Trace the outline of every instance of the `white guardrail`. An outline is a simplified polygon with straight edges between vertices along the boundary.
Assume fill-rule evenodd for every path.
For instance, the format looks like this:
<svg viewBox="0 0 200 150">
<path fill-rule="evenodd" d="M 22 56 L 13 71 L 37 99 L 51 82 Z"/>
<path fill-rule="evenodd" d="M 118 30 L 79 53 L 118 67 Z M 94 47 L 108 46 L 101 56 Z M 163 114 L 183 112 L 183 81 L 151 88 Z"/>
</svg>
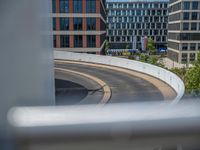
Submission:
<svg viewBox="0 0 200 150">
<path fill-rule="evenodd" d="M 150 64 L 144 63 L 137 61 L 120 58 L 108 56 L 97 55 L 81 53 L 76 53 L 59 51 L 55 51 L 54 54 L 54 58 L 56 59 L 67 60 L 84 62 L 88 62 L 101 64 L 115 66 L 125 68 L 143 73 L 150 75 L 163 81 L 169 85 L 176 91 L 177 95 L 175 99 L 174 98 L 173 103 L 177 103 L 182 97 L 185 91 L 185 87 L 183 82 L 178 76 L 171 72 L 167 70 Z"/>
</svg>

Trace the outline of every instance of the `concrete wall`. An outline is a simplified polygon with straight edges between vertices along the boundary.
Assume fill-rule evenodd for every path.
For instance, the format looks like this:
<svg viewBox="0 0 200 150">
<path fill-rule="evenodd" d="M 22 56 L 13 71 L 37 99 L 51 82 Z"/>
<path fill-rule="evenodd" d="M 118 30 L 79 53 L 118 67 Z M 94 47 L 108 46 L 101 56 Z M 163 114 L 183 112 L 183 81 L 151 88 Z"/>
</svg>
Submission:
<svg viewBox="0 0 200 150">
<path fill-rule="evenodd" d="M 7 133 L 8 127 L 6 123 L 6 117 L 8 109 L 14 106 L 29 106 L 50 105 L 54 105 L 54 80 L 53 59 L 52 40 L 49 33 L 51 26 L 51 20 L 47 18 L 47 13 L 51 7 L 47 0 L 19 0 L 15 1 L 11 0 L 4 1 L 0 1 L 0 47 L 0 118 L 0 147 L 1 145 L 1 138 L 6 137 Z"/>
<path fill-rule="evenodd" d="M 183 81 L 176 75 L 173 73 L 169 71 L 159 67 L 145 63 L 140 62 L 126 59 L 119 58 L 108 56 L 95 55 L 87 54 L 72 53 L 68 52 L 55 51 L 54 54 L 54 58 L 57 59 L 69 60 L 76 61 L 81 61 L 94 63 L 98 63 L 108 65 L 116 66 L 133 70 L 141 72 L 155 77 L 167 83 L 168 84 L 176 91 L 177 95 L 173 102 L 173 103 L 177 103 L 180 100 L 184 93 L 185 89 Z"/>
</svg>

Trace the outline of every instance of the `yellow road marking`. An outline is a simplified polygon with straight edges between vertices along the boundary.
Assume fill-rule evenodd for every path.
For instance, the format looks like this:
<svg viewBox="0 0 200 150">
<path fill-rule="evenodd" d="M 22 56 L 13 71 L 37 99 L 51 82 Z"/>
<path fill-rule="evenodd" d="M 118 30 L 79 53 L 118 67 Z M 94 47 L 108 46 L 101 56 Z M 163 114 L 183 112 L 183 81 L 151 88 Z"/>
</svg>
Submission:
<svg viewBox="0 0 200 150">
<path fill-rule="evenodd" d="M 59 68 L 55 68 L 55 70 L 63 72 L 68 72 L 80 75 L 90 79 L 98 83 L 103 89 L 104 94 L 102 100 L 101 98 L 100 104 L 105 104 L 110 100 L 111 96 L 111 90 L 109 86 L 106 84 L 108 83 L 106 83 L 100 79 L 91 75 L 76 71 L 67 69 Z"/>
</svg>

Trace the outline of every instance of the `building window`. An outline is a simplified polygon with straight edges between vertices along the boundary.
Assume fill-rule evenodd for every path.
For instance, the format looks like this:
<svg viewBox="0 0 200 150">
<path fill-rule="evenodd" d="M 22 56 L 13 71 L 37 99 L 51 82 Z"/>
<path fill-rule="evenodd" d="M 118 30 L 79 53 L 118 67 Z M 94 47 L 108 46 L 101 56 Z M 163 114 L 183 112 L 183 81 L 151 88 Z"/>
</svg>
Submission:
<svg viewBox="0 0 200 150">
<path fill-rule="evenodd" d="M 69 18 L 60 18 L 60 30 L 69 30 Z"/>
<path fill-rule="evenodd" d="M 55 13 L 56 13 L 56 0 L 52 0 L 52 12 Z"/>
<path fill-rule="evenodd" d="M 96 47 L 96 36 L 94 35 L 87 35 L 87 47 Z"/>
<path fill-rule="evenodd" d="M 188 44 L 187 43 L 183 43 L 182 46 L 182 51 L 187 51 L 188 49 Z"/>
<path fill-rule="evenodd" d="M 87 30 L 96 30 L 96 18 L 87 18 Z"/>
<path fill-rule="evenodd" d="M 86 3 L 86 12 L 89 13 L 95 13 L 96 11 L 96 0 L 87 0 Z"/>
<path fill-rule="evenodd" d="M 74 18 L 74 30 L 82 30 L 82 18 Z"/>
<path fill-rule="evenodd" d="M 116 38 L 116 42 L 120 42 L 120 37 L 118 35 Z"/>
<path fill-rule="evenodd" d="M 53 47 L 56 48 L 56 35 L 53 35 Z"/>
<path fill-rule="evenodd" d="M 189 20 L 189 12 L 184 12 L 183 15 L 183 20 Z"/>
<path fill-rule="evenodd" d="M 183 63 L 187 62 L 187 54 L 183 53 L 182 56 L 182 61 Z"/>
<path fill-rule="evenodd" d="M 197 30 L 197 23 L 191 23 L 191 30 Z"/>
<path fill-rule="evenodd" d="M 61 48 L 65 48 L 69 47 L 69 36 L 67 35 L 60 35 L 60 44 Z"/>
<path fill-rule="evenodd" d="M 122 35 L 122 30 L 118 30 L 118 35 Z"/>
<path fill-rule="evenodd" d="M 69 0 L 60 0 L 60 13 L 68 13 L 69 11 Z"/>
<path fill-rule="evenodd" d="M 53 29 L 55 32 L 56 28 L 56 18 L 53 18 Z"/>
<path fill-rule="evenodd" d="M 190 61 L 195 61 L 195 53 L 191 53 L 190 56 Z"/>
<path fill-rule="evenodd" d="M 195 43 L 191 43 L 190 46 L 190 50 L 192 51 L 196 50 L 196 44 Z"/>
<path fill-rule="evenodd" d="M 193 20 L 197 20 L 197 12 L 192 12 L 192 16 L 191 19 Z"/>
<path fill-rule="evenodd" d="M 73 12 L 76 13 L 82 13 L 82 0 L 73 0 Z"/>
<path fill-rule="evenodd" d="M 183 9 L 185 10 L 189 10 L 190 8 L 190 2 L 183 2 Z"/>
<path fill-rule="evenodd" d="M 189 23 L 183 23 L 183 30 L 189 30 Z"/>
<path fill-rule="evenodd" d="M 74 35 L 74 47 L 82 47 L 82 35 Z"/>
<path fill-rule="evenodd" d="M 197 10 L 198 8 L 198 1 L 193 1 L 192 4 L 192 10 Z"/>
</svg>

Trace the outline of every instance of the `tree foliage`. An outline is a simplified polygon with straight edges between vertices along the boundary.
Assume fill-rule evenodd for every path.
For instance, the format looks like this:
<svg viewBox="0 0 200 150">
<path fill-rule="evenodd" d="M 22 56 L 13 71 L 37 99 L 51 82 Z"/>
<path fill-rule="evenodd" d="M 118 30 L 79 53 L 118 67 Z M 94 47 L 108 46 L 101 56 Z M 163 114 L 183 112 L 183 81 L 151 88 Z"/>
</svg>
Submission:
<svg viewBox="0 0 200 150">
<path fill-rule="evenodd" d="M 105 52 L 107 56 L 108 54 L 108 50 L 110 49 L 110 45 L 108 41 L 106 39 L 105 48 Z"/>
<path fill-rule="evenodd" d="M 169 71 L 171 71 L 178 75 L 184 82 L 185 83 L 186 91 L 187 93 L 192 95 L 195 96 L 200 96 L 200 53 L 198 53 L 197 56 L 197 60 L 194 62 L 193 67 L 189 68 L 174 68 Z"/>
<path fill-rule="evenodd" d="M 148 38 L 147 48 L 149 52 L 150 55 L 153 54 L 157 53 L 156 52 L 155 42 L 152 38 Z"/>
<path fill-rule="evenodd" d="M 200 53 L 197 54 L 197 59 L 194 63 L 194 67 L 190 68 L 187 72 L 185 76 L 185 84 L 187 92 L 191 93 L 192 95 L 199 96 L 200 94 Z"/>
<path fill-rule="evenodd" d="M 129 44 L 126 44 L 126 48 L 124 49 L 129 49 Z"/>
</svg>

